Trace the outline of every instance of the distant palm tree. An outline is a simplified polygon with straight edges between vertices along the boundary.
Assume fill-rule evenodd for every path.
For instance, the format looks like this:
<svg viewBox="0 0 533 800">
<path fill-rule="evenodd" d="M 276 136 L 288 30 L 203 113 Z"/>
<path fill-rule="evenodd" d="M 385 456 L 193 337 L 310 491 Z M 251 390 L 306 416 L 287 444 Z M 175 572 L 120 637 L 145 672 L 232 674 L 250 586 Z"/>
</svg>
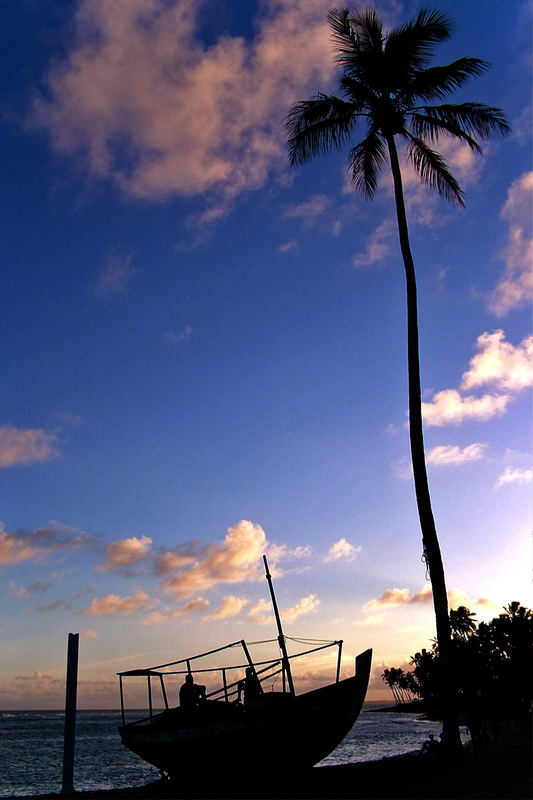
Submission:
<svg viewBox="0 0 533 800">
<path fill-rule="evenodd" d="M 441 156 L 432 146 L 441 136 L 454 137 L 465 143 L 475 152 L 482 151 L 476 138 L 487 138 L 494 133 L 506 134 L 509 127 L 501 110 L 477 103 L 427 105 L 432 101 L 441 101 L 445 96 L 488 68 L 488 63 L 476 58 L 461 58 L 445 66 L 428 66 L 436 44 L 450 37 L 451 20 L 440 11 L 421 10 L 416 18 L 384 35 L 382 23 L 373 9 L 364 7 L 351 13 L 348 9 L 331 9 L 329 18 L 341 73 L 340 80 L 343 98 L 321 93 L 292 107 L 287 118 L 289 157 L 292 165 L 301 165 L 315 155 L 340 148 L 347 144 L 359 121 L 366 121 L 366 134 L 349 152 L 352 181 L 356 190 L 371 199 L 375 195 L 378 174 L 385 164 L 388 152 L 393 179 L 400 246 L 405 269 L 407 289 L 408 367 L 409 389 L 409 427 L 414 480 L 424 551 L 432 585 L 438 642 L 442 668 L 441 695 L 444 708 L 443 741 L 451 747 L 460 747 L 450 665 L 450 627 L 443 565 L 431 504 L 425 459 L 422 421 L 416 286 L 414 265 L 410 247 L 400 167 L 395 137 L 400 136 L 407 145 L 407 155 L 423 182 L 453 203 L 464 206 L 463 192 Z"/>
<path fill-rule="evenodd" d="M 450 623 L 451 631 L 465 641 L 476 629 L 476 623 L 474 619 L 476 615 L 467 608 L 463 606 L 460 606 L 456 609 L 450 609 Z"/>
</svg>

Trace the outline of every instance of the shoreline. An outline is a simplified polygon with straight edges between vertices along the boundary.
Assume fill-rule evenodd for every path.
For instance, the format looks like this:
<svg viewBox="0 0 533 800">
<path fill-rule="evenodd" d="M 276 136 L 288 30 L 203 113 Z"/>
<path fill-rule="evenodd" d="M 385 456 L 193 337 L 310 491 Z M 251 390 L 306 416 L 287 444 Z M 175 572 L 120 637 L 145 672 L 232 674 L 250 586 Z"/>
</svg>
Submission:
<svg viewBox="0 0 533 800">
<path fill-rule="evenodd" d="M 466 753 L 451 761 L 445 758 L 407 754 L 370 761 L 327 766 L 276 773 L 267 764 L 263 773 L 247 773 L 242 764 L 229 765 L 228 772 L 223 775 L 211 776 L 207 767 L 202 775 L 175 781 L 161 780 L 138 787 L 76 792 L 69 797 L 79 800 L 166 800 L 173 798 L 196 800 L 281 800 L 289 798 L 317 800 L 358 798 L 362 800 L 526 800 L 532 796 L 530 747 L 518 746 L 494 749 L 480 754 Z M 66 800 L 59 792 L 39 795 L 10 795 L 11 800 Z"/>
</svg>

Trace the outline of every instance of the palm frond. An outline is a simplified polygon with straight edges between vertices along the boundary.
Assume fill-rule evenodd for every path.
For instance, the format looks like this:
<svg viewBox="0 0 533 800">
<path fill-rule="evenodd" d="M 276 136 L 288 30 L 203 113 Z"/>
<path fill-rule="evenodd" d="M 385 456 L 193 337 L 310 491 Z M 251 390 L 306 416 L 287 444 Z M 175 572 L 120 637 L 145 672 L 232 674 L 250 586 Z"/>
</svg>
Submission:
<svg viewBox="0 0 533 800">
<path fill-rule="evenodd" d="M 432 142 L 438 142 L 440 135 L 448 135 L 453 136 L 467 143 L 472 150 L 477 153 L 483 152 L 478 142 L 465 131 L 456 123 L 417 113 L 413 113 L 409 115 L 413 133 L 417 138 L 428 139 Z"/>
<path fill-rule="evenodd" d="M 340 148 L 346 141 L 357 120 L 357 112 L 352 105 L 334 96 L 320 94 L 315 98 L 295 104 L 290 110 L 287 116 L 285 125 L 288 136 L 289 160 L 292 166 L 301 165 L 315 155 L 321 152 L 328 152 L 333 149 Z"/>
<path fill-rule="evenodd" d="M 350 21 L 355 33 L 358 48 L 361 53 L 374 53 L 382 51 L 383 37 L 383 29 L 381 21 L 373 8 L 364 6 L 353 13 L 350 19 Z"/>
<path fill-rule="evenodd" d="M 337 61 L 344 74 L 348 74 L 371 85 L 376 85 L 376 74 L 380 72 L 379 63 L 382 57 L 382 45 L 383 39 L 382 24 L 374 9 L 367 7 L 362 7 L 352 14 L 346 9 L 332 9 L 329 15 L 329 21 L 332 28 L 332 39 L 337 51 Z"/>
<path fill-rule="evenodd" d="M 363 82 L 347 74 L 342 74 L 340 78 L 340 85 L 343 90 L 345 97 L 355 106 L 368 109 L 373 108 L 379 99 L 374 90 Z"/>
<path fill-rule="evenodd" d="M 399 100 L 408 103 L 412 102 L 416 97 L 426 101 L 441 98 L 464 85 L 471 78 L 480 75 L 490 67 L 489 63 L 477 58 L 466 57 L 457 60 L 447 65 L 431 67 L 423 70 L 418 70 L 410 80 L 405 88 L 399 95 Z"/>
<path fill-rule="evenodd" d="M 408 147 L 408 155 L 421 179 L 425 184 L 435 190 L 443 197 L 464 208 L 464 194 L 456 180 L 449 170 L 443 158 L 437 152 L 433 150 L 421 139 L 405 131 L 405 135 L 410 139 Z"/>
<path fill-rule="evenodd" d="M 452 125 L 458 125 L 464 131 L 471 135 L 485 139 L 494 134 L 507 135 L 511 129 L 502 110 L 495 107 L 491 107 L 478 103 L 466 102 L 459 104 L 444 104 L 436 106 L 424 106 L 423 110 L 427 116 Z"/>
<path fill-rule="evenodd" d="M 336 52 L 336 59 L 342 66 L 344 57 L 352 58 L 356 50 L 356 44 L 355 35 L 349 21 L 350 15 L 349 9 L 333 7 L 328 13 L 328 21 L 332 30 L 331 38 Z"/>
<path fill-rule="evenodd" d="M 377 179 L 386 159 L 386 144 L 376 129 L 372 128 L 366 137 L 351 150 L 349 156 L 349 164 L 352 175 L 352 183 L 357 191 L 370 199 L 374 196 L 377 188 Z"/>
<path fill-rule="evenodd" d="M 450 37 L 452 28 L 452 21 L 446 14 L 437 10 L 422 9 L 415 19 L 393 30 L 388 34 L 384 47 L 384 52 L 389 62 L 394 63 L 401 73 L 406 74 L 415 69 L 419 69 L 428 63 L 436 44 Z"/>
</svg>

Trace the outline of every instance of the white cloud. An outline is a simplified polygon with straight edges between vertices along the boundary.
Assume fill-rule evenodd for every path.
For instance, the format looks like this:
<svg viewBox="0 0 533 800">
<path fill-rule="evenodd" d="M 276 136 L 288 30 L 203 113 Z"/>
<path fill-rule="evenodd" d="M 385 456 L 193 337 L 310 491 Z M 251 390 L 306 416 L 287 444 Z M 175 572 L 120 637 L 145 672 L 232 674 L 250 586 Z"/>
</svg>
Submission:
<svg viewBox="0 0 533 800">
<path fill-rule="evenodd" d="M 289 207 L 284 214 L 284 218 L 292 218 L 301 221 L 304 227 L 309 227 L 315 224 L 319 218 L 323 216 L 329 209 L 331 205 L 331 200 L 328 195 L 320 194 L 314 194 L 310 199 L 299 204 Z"/>
<path fill-rule="evenodd" d="M 192 563 L 196 560 L 197 554 L 194 544 L 192 546 L 164 552 L 158 557 L 155 563 L 155 570 L 158 575 L 167 575 L 180 569 Z"/>
<path fill-rule="evenodd" d="M 23 586 L 17 586 L 14 581 L 10 581 L 9 586 L 9 590 L 5 593 L 9 596 L 13 596 L 19 598 L 19 599 L 28 595 L 28 589 Z M 3 559 L 2 554 L 3 544 L 2 539 L 2 535 L 0 532 L 0 564 L 11 563 Z"/>
<path fill-rule="evenodd" d="M 223 203 L 243 191 L 262 186 L 271 170 L 287 162 L 280 122 L 292 102 L 327 84 L 336 69 L 331 54 L 324 0 L 265 0 L 251 40 L 224 34 L 208 46 L 197 36 L 197 21 L 213 12 L 206 2 L 185 0 L 80 0 L 74 19 L 74 31 L 65 59 L 57 61 L 47 72 L 48 98 L 39 97 L 34 104 L 33 123 L 48 129 L 53 147 L 60 153 L 81 158 L 93 176 L 111 179 L 127 195 L 152 200 L 179 195 L 188 196 L 215 190 Z"/>
<path fill-rule="evenodd" d="M 277 254 L 283 255 L 287 253 L 292 252 L 297 253 L 300 248 L 299 243 L 295 240 L 291 240 L 277 247 Z"/>
<path fill-rule="evenodd" d="M 291 623 L 301 616 L 313 612 L 318 608 L 320 601 L 316 594 L 310 594 L 300 599 L 295 605 L 281 610 L 280 615 L 283 622 Z M 270 603 L 263 599 L 248 610 L 248 615 L 253 621 L 263 625 L 272 624 L 274 620 Z"/>
<path fill-rule="evenodd" d="M 165 332 L 164 337 L 166 340 L 174 344 L 181 344 L 186 342 L 190 340 L 193 330 L 192 326 L 188 325 L 185 328 L 178 332 L 171 330 Z"/>
<path fill-rule="evenodd" d="M 512 183 L 508 191 L 507 198 L 500 215 L 509 224 L 508 243 L 503 254 L 506 267 L 491 296 L 489 307 L 498 316 L 503 316 L 511 310 L 531 301 L 533 293 L 533 256 L 532 211 L 533 171 L 524 174 Z"/>
<path fill-rule="evenodd" d="M 29 531 L 23 529 L 15 531 L 6 531 L 4 526 L 0 521 L 0 564 L 13 564 L 28 560 L 39 561 L 47 556 L 60 551 L 71 551 L 90 546 L 94 538 L 91 534 L 82 532 L 56 521 L 51 521 L 48 525 Z M 33 583 L 33 588 L 40 590 L 47 588 L 45 581 Z M 61 580 L 60 573 L 55 573 L 57 580 Z"/>
<path fill-rule="evenodd" d="M 147 592 L 139 589 L 134 595 L 125 597 L 111 593 L 93 599 L 89 605 L 82 613 L 94 616 L 99 616 L 111 613 L 118 613 L 123 615 L 127 615 L 141 608 L 145 608 L 153 603 Z"/>
<path fill-rule="evenodd" d="M 59 455 L 55 446 L 57 440 L 57 436 L 42 429 L 22 429 L 7 425 L 0 425 L 0 469 L 24 464 L 43 463 Z"/>
<path fill-rule="evenodd" d="M 401 606 L 412 605 L 426 605 L 432 602 L 432 589 L 430 583 L 426 583 L 422 589 L 418 592 L 413 594 L 408 588 L 402 589 L 394 588 L 388 589 L 378 598 L 367 601 L 363 606 L 363 611 L 367 613 L 375 613 L 379 611 Z M 491 601 L 484 597 L 480 597 L 477 599 L 472 598 L 465 591 L 455 588 L 451 588 L 447 593 L 449 608 L 456 608 L 460 605 L 464 605 L 470 608 L 474 606 L 482 606 L 490 605 Z"/>
<path fill-rule="evenodd" d="M 247 520 L 241 520 L 236 526 L 230 527 L 223 543 L 207 546 L 201 556 L 188 566 L 165 580 L 162 585 L 163 591 L 173 595 L 176 600 L 184 599 L 198 591 L 202 591 L 220 583 L 238 583 L 246 581 L 258 581 L 263 577 L 261 556 L 268 551 L 268 544 L 265 533 L 261 526 Z"/>
<path fill-rule="evenodd" d="M 420 178 L 413 165 L 407 156 L 406 148 L 400 144 L 400 149 L 402 164 L 402 179 L 407 213 L 410 224 L 434 228 L 445 223 L 447 215 L 443 214 L 442 203 L 438 193 L 421 182 Z M 442 137 L 438 144 L 438 150 L 463 188 L 476 182 L 484 166 L 484 160 L 472 152 L 468 145 L 452 137 Z M 381 176 L 381 183 L 391 196 L 394 191 L 392 175 L 390 170 L 385 170 Z"/>
<path fill-rule="evenodd" d="M 533 335 L 525 337 L 520 344 L 515 346 L 505 340 L 505 333 L 499 329 L 491 333 L 485 332 L 478 337 L 477 344 L 479 352 L 471 359 L 469 369 L 462 375 L 461 388 L 465 391 L 482 386 L 489 385 L 501 391 L 517 392 L 533 385 Z"/>
<path fill-rule="evenodd" d="M 290 553 L 293 557 L 298 558 L 302 558 L 310 556 L 312 553 L 312 548 L 308 545 L 301 545 L 294 548 Z"/>
<path fill-rule="evenodd" d="M 166 609 L 162 611 L 156 611 L 146 616 L 141 621 L 141 625 L 146 626 L 167 622 L 174 619 L 186 617 L 196 611 L 205 610 L 210 604 L 208 600 L 201 597 L 196 597 L 176 609 Z"/>
<path fill-rule="evenodd" d="M 463 448 L 454 445 L 443 445 L 435 447 L 429 450 L 426 455 L 426 460 L 428 465 L 441 466 L 449 465 L 453 466 L 479 460 L 483 458 L 486 452 L 487 446 L 485 443 L 474 443 Z"/>
<path fill-rule="evenodd" d="M 274 620 L 271 604 L 262 598 L 253 606 L 248 610 L 248 616 L 252 618 L 254 622 L 265 625 L 273 622 Z"/>
<path fill-rule="evenodd" d="M 131 537 L 116 541 L 107 546 L 106 551 L 106 561 L 95 569 L 102 571 L 122 570 L 131 566 L 148 557 L 152 540 L 149 536 L 144 536 L 140 538 L 136 537 Z"/>
<path fill-rule="evenodd" d="M 289 623 L 294 621 L 301 616 L 305 615 L 314 611 L 318 608 L 320 601 L 316 594 L 311 594 L 300 599 L 295 605 L 283 610 L 281 613 L 284 621 Z"/>
<path fill-rule="evenodd" d="M 512 483 L 527 484 L 533 482 L 533 469 L 525 469 L 513 468 L 508 466 L 500 476 L 497 481 L 497 486 L 500 487 L 506 484 Z"/>
<path fill-rule="evenodd" d="M 429 426 L 441 426 L 449 424 L 459 424 L 465 421 L 486 421 L 495 416 L 500 416 L 504 414 L 511 399 L 511 395 L 496 395 L 486 394 L 480 397 L 472 396 L 462 396 L 456 389 L 447 389 L 436 393 L 430 402 L 422 402 L 423 421 Z"/>
<path fill-rule="evenodd" d="M 388 607 L 410 603 L 425 602 L 431 598 L 431 587 L 427 583 L 420 592 L 414 595 L 407 588 L 403 589 L 394 588 L 388 589 L 378 598 L 369 600 L 364 604 L 363 609 L 366 612 L 374 612 L 378 610 L 382 607 Z"/>
<path fill-rule="evenodd" d="M 444 158 L 449 166 L 451 171 L 462 186 L 475 182 L 478 178 L 485 162 L 479 154 L 473 152 L 468 144 L 452 136 L 447 137 L 445 136 L 440 139 L 438 146 L 438 150 Z"/>
<path fill-rule="evenodd" d="M 203 619 L 224 619 L 235 616 L 240 613 L 240 612 L 248 602 L 248 600 L 234 595 L 227 595 L 222 598 L 220 605 L 211 614 Z"/>
<path fill-rule="evenodd" d="M 0 532 L 0 564 L 5 565 L 19 563 L 23 561 L 32 559 L 40 555 L 41 551 L 25 539 L 20 537 L 16 534 L 2 529 Z M 19 588 L 17 596 L 22 596 L 22 589 Z"/>
<path fill-rule="evenodd" d="M 476 346 L 479 352 L 470 359 L 469 367 L 463 374 L 460 385 L 460 391 L 456 389 L 447 389 L 436 393 L 430 402 L 422 402 L 424 420 L 427 425 L 440 426 L 448 424 L 457 424 L 470 420 L 485 421 L 504 414 L 514 395 L 533 384 L 533 336 L 527 336 L 516 346 L 506 341 L 504 332 L 500 329 L 491 333 L 485 332 L 477 338 Z M 467 391 L 488 387 L 491 391 L 480 396 L 460 394 Z"/>
<path fill-rule="evenodd" d="M 134 253 L 117 248 L 109 253 L 107 261 L 98 278 L 96 285 L 97 293 L 109 295 L 126 293 L 130 282 L 135 271 L 131 264 Z"/>
<path fill-rule="evenodd" d="M 392 241 L 395 230 L 393 221 L 390 219 L 385 219 L 373 232 L 368 238 L 365 252 L 355 256 L 352 262 L 355 267 L 360 267 L 369 266 L 382 261 L 389 255 L 392 249 Z"/>
<path fill-rule="evenodd" d="M 361 551 L 361 546 L 355 546 L 350 543 L 343 537 L 334 543 L 329 549 L 325 561 L 328 562 L 332 562 L 341 559 L 353 561 Z"/>
</svg>

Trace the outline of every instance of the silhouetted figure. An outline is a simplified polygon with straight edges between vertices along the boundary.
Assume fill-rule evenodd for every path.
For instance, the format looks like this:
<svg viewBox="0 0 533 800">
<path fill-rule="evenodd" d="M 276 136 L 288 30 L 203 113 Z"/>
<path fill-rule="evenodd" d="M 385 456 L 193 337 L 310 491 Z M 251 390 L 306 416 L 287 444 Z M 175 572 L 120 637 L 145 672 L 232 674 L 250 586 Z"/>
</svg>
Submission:
<svg viewBox="0 0 533 800">
<path fill-rule="evenodd" d="M 245 678 L 239 682 L 239 701 L 240 699 L 241 691 L 243 691 L 244 697 L 244 704 L 248 705 L 261 696 L 263 692 L 262 689 L 261 684 L 257 675 L 252 667 L 247 667 L 245 673 Z"/>
<path fill-rule="evenodd" d="M 181 687 L 179 691 L 179 696 L 180 708 L 188 711 L 196 709 L 201 701 L 205 701 L 206 697 L 206 687 L 202 685 L 198 685 L 194 683 L 193 675 L 189 672 L 185 678 L 185 682 Z"/>
<path fill-rule="evenodd" d="M 429 740 L 425 741 L 422 746 L 421 755 L 435 755 L 439 753 L 440 747 L 440 742 L 435 738 L 433 734 L 429 734 Z"/>
</svg>

